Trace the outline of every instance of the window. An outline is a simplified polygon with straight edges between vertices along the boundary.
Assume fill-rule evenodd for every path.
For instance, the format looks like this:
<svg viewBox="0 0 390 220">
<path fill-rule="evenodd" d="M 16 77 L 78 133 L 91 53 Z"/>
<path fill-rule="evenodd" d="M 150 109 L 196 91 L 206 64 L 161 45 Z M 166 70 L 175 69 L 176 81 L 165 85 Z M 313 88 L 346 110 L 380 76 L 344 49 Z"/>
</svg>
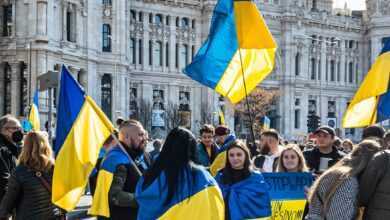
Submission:
<svg viewBox="0 0 390 220">
<path fill-rule="evenodd" d="M 20 77 L 21 81 L 20 92 L 21 96 L 20 97 L 20 111 L 19 109 L 20 115 L 24 115 L 23 113 L 25 112 L 26 108 L 28 105 L 28 96 L 29 98 L 28 91 L 28 83 L 27 76 L 25 73 L 25 71 L 27 67 L 25 63 L 21 61 L 20 66 Z"/>
<path fill-rule="evenodd" d="M 326 65 L 325 65 L 326 67 L 325 76 L 327 82 L 328 80 L 329 66 L 328 65 L 329 61 L 327 59 L 326 61 Z"/>
<path fill-rule="evenodd" d="M 319 60 L 318 63 L 318 80 L 322 80 L 322 72 L 321 69 L 322 71 L 321 64 L 321 60 Z"/>
<path fill-rule="evenodd" d="M 349 64 L 349 69 L 348 67 L 349 73 L 349 78 L 348 76 L 349 80 L 349 83 L 353 83 L 353 64 L 351 61 Z"/>
<path fill-rule="evenodd" d="M 157 14 L 155 17 L 155 24 L 159 25 L 160 27 L 163 23 L 163 19 L 161 14 Z"/>
<path fill-rule="evenodd" d="M 111 32 L 111 28 L 109 24 L 103 24 L 103 43 L 102 48 L 103 52 L 111 52 L 111 39 L 112 37 Z"/>
<path fill-rule="evenodd" d="M 389 42 L 390 44 L 390 37 L 386 37 L 382 38 L 382 48 L 383 48 L 385 44 Z"/>
<path fill-rule="evenodd" d="M 298 52 L 295 57 L 295 75 L 298 76 L 300 75 L 300 67 L 301 69 L 300 64 L 301 56 Z"/>
<path fill-rule="evenodd" d="M 12 34 L 12 5 L 6 5 L 4 6 L 3 7 L 3 16 L 2 18 L 3 22 L 2 26 L 3 30 L 3 36 L 11 36 Z"/>
<path fill-rule="evenodd" d="M 195 54 L 196 50 L 195 52 L 195 47 L 196 46 L 192 45 L 191 59 L 191 61 L 192 61 L 195 55 Z"/>
<path fill-rule="evenodd" d="M 110 0 L 103 0 L 103 2 L 102 2 L 104 6 L 111 6 L 112 5 L 112 1 Z"/>
<path fill-rule="evenodd" d="M 101 81 L 101 105 L 103 111 L 110 120 L 112 113 L 112 82 L 111 75 L 107 74 L 104 74 Z"/>
<path fill-rule="evenodd" d="M 178 68 L 179 66 L 179 44 L 176 43 L 175 54 L 175 67 Z"/>
<path fill-rule="evenodd" d="M 66 40 L 70 42 L 76 42 L 76 18 L 75 5 L 73 4 L 69 4 L 69 5 L 66 12 Z"/>
<path fill-rule="evenodd" d="M 188 45 L 185 44 L 184 43 L 180 49 L 180 57 L 183 59 L 180 59 L 180 68 L 184 68 L 189 62 L 188 58 L 189 54 L 189 50 Z"/>
<path fill-rule="evenodd" d="M 300 109 L 295 109 L 294 120 L 294 127 L 295 129 L 299 129 L 300 127 Z"/>
<path fill-rule="evenodd" d="M 152 24 L 153 22 L 153 15 L 151 12 L 149 15 L 149 23 Z"/>
<path fill-rule="evenodd" d="M 300 104 L 300 98 L 296 98 L 295 101 L 295 106 L 299 106 Z"/>
<path fill-rule="evenodd" d="M 165 23 L 168 27 L 170 24 L 170 16 L 166 16 L 165 20 L 167 21 Z"/>
<path fill-rule="evenodd" d="M 11 113 L 11 96 L 12 98 L 11 91 L 11 68 L 9 64 L 7 63 L 5 63 L 4 68 L 4 92 L 4 106 L 3 113 L 6 114 Z"/>
<path fill-rule="evenodd" d="M 336 115 L 336 105 L 335 101 L 328 101 L 328 117 L 335 117 Z"/>
<path fill-rule="evenodd" d="M 137 111 L 138 107 L 137 98 L 137 88 L 130 88 L 130 103 L 129 101 L 130 107 L 129 105 L 130 113 L 130 119 L 136 119 L 137 117 Z"/>
<path fill-rule="evenodd" d="M 352 49 L 354 45 L 354 41 L 352 40 L 350 40 L 349 43 L 349 48 Z"/>
<path fill-rule="evenodd" d="M 163 65 L 162 52 L 162 47 L 163 45 L 161 41 L 157 41 L 155 44 L 155 47 L 153 49 L 153 55 L 154 65 L 157 66 L 161 66 Z"/>
<path fill-rule="evenodd" d="M 196 25 L 196 20 L 194 18 L 192 21 L 192 29 L 195 29 Z"/>
<path fill-rule="evenodd" d="M 149 40 L 149 65 L 152 66 L 153 64 L 153 44 L 152 40 Z"/>
<path fill-rule="evenodd" d="M 130 21 L 136 21 L 136 11 L 132 10 L 130 12 Z"/>
<path fill-rule="evenodd" d="M 334 82 L 335 80 L 335 62 L 336 61 L 332 60 L 330 62 L 331 67 L 330 68 L 330 81 Z"/>
<path fill-rule="evenodd" d="M 348 64 L 346 60 L 345 65 L 345 70 L 344 74 L 345 72 L 344 77 L 344 82 L 346 83 L 348 80 L 348 74 L 347 76 L 348 68 Z"/>
<path fill-rule="evenodd" d="M 169 53 L 170 55 L 169 48 L 169 44 L 167 41 L 165 48 L 166 46 L 165 50 L 165 54 L 166 52 L 165 57 L 166 67 L 169 67 Z"/>
<path fill-rule="evenodd" d="M 176 17 L 176 27 L 179 27 L 180 25 L 180 18 L 178 17 Z"/>
<path fill-rule="evenodd" d="M 138 22 L 139 20 L 139 22 L 143 22 L 143 13 L 141 12 L 139 12 Z"/>
<path fill-rule="evenodd" d="M 317 10 L 317 0 L 312 0 L 312 6 L 311 10 Z"/>
<path fill-rule="evenodd" d="M 143 64 L 143 40 L 139 39 L 138 47 L 139 53 L 139 57 L 138 61 L 140 61 L 137 63 L 142 64 Z"/>
<path fill-rule="evenodd" d="M 311 58 L 311 76 L 310 78 L 311 80 L 315 80 L 316 76 L 316 62 L 315 58 Z"/>
<path fill-rule="evenodd" d="M 356 63 L 355 74 L 356 74 L 355 77 L 355 83 L 358 84 L 359 82 L 359 67 L 358 63 Z"/>
<path fill-rule="evenodd" d="M 130 61 L 132 64 L 136 64 L 136 39 L 132 38 L 130 40 Z"/>
<path fill-rule="evenodd" d="M 182 18 L 181 21 L 181 27 L 184 28 L 189 28 L 189 19 L 187 18 Z"/>
<path fill-rule="evenodd" d="M 338 61 L 337 64 L 337 80 L 339 83 L 341 79 L 339 78 L 341 77 L 340 74 L 341 76 L 340 69 L 340 61 Z"/>
</svg>

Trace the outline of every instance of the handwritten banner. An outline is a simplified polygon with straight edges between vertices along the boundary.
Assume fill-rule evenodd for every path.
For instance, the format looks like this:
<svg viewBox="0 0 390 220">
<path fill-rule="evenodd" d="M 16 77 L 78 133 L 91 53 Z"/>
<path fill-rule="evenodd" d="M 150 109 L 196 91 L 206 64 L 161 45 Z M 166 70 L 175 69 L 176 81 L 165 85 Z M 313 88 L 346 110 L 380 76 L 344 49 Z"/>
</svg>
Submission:
<svg viewBox="0 0 390 220">
<path fill-rule="evenodd" d="M 307 201 L 304 193 L 305 187 L 310 187 L 313 181 L 312 173 L 262 173 L 266 181 L 270 185 L 269 191 L 272 202 L 272 215 L 270 219 L 275 220 L 301 220 L 303 217 L 305 206 Z"/>
</svg>

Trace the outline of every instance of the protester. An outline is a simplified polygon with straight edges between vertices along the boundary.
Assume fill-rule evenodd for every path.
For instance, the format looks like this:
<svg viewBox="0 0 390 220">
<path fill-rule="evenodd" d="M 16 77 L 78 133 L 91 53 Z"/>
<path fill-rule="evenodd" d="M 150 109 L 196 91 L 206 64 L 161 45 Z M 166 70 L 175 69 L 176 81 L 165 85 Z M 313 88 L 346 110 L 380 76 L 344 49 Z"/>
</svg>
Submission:
<svg viewBox="0 0 390 220">
<path fill-rule="evenodd" d="M 190 131 L 184 128 L 179 127 L 172 130 L 168 135 L 160 155 L 157 160 L 153 165 L 138 182 L 136 190 L 136 199 L 139 206 L 138 219 L 143 220 L 166 219 L 191 219 L 222 220 L 224 216 L 223 203 L 223 199 L 216 182 L 208 172 L 201 166 L 196 166 L 193 162 L 196 156 L 196 139 Z"/>
<path fill-rule="evenodd" d="M 230 133 L 230 129 L 223 125 L 219 125 L 215 130 L 215 136 L 216 142 L 219 148 L 218 153 L 214 161 L 210 166 L 210 173 L 214 176 L 216 175 L 218 171 L 222 169 L 225 165 L 226 161 L 226 154 L 224 153 L 226 150 L 230 145 L 232 143 L 236 140 L 236 136 L 234 134 Z"/>
<path fill-rule="evenodd" d="M 225 202 L 225 219 L 253 219 L 271 216 L 271 210 L 270 197 L 268 191 L 268 186 L 260 172 L 254 171 L 252 167 L 249 150 L 243 142 L 237 140 L 230 145 L 226 152 L 227 158 L 225 168 L 218 173 L 216 179 L 222 191 Z"/>
<path fill-rule="evenodd" d="M 92 206 L 89 213 L 93 215 L 108 217 L 113 220 L 118 219 L 136 219 L 138 208 L 134 198 L 135 186 L 141 174 L 148 168 L 151 163 L 150 156 L 145 152 L 146 138 L 145 131 L 141 123 L 135 120 L 129 120 L 122 123 L 119 129 L 119 139 L 121 146 L 118 144 L 109 151 L 102 163 L 98 176 L 97 185 L 93 200 Z M 132 169 L 133 161 L 138 170 Z"/>
<path fill-rule="evenodd" d="M 280 155 L 280 159 L 278 161 L 277 172 L 308 172 L 308 168 L 307 168 L 305 159 L 302 152 L 299 147 L 295 144 L 288 144 L 290 145 L 285 146 Z"/>
<path fill-rule="evenodd" d="M 385 150 L 380 152 L 379 152 L 372 158 L 364 172 L 360 177 L 359 182 L 360 186 L 359 195 L 360 205 L 365 207 L 363 217 L 363 219 L 368 220 L 375 220 L 390 219 L 390 154 L 390 150 Z"/>
<path fill-rule="evenodd" d="M 218 147 L 214 142 L 213 137 L 214 139 L 214 128 L 212 125 L 206 124 L 200 129 L 200 142 L 197 146 L 197 157 L 196 162 L 201 165 L 208 167 L 212 164 L 216 157 L 218 153 L 219 148 Z"/>
<path fill-rule="evenodd" d="M 116 120 L 116 125 L 118 129 L 125 120 L 121 117 L 118 117 Z"/>
<path fill-rule="evenodd" d="M 16 161 L 19 154 L 19 143 L 22 141 L 23 137 L 22 129 L 19 121 L 14 117 L 10 115 L 5 115 L 0 118 L 0 202 L 3 197 L 5 193 L 8 186 L 8 180 L 11 174 L 14 170 L 16 166 Z"/>
<path fill-rule="evenodd" d="M 363 141 L 365 139 L 376 138 L 382 140 L 385 134 L 385 131 L 383 127 L 378 125 L 372 125 L 363 129 L 362 137 Z"/>
<path fill-rule="evenodd" d="M 312 172 L 319 174 L 325 171 L 343 157 L 345 154 L 337 149 L 333 144 L 335 136 L 335 132 L 333 128 L 326 126 L 321 126 L 313 133 L 316 137 L 317 146 L 313 149 L 304 151 L 303 153 L 309 168 Z"/>
<path fill-rule="evenodd" d="M 153 150 L 149 152 L 150 156 L 151 157 L 153 162 L 156 161 L 156 160 L 159 155 L 160 154 L 163 143 L 164 142 L 160 139 L 156 139 L 155 141 L 154 139 L 152 146 L 153 144 Z"/>
<path fill-rule="evenodd" d="M 349 139 L 345 139 L 344 141 L 343 139 L 342 146 L 343 152 L 346 153 L 346 154 L 351 152 L 353 148 L 353 142 Z"/>
<path fill-rule="evenodd" d="M 278 161 L 280 154 L 283 149 L 279 144 L 280 138 L 279 134 L 275 129 L 271 129 L 265 131 L 261 133 L 260 144 L 261 142 L 260 149 L 260 154 L 254 158 L 254 163 L 255 167 L 259 169 L 263 172 L 275 172 L 277 168 Z"/>
<path fill-rule="evenodd" d="M 322 174 L 314 183 L 309 194 L 309 212 L 306 219 L 312 220 L 321 219 L 355 219 L 358 213 L 358 209 L 357 205 L 359 188 L 358 178 L 364 170 L 374 154 L 380 150 L 380 145 L 374 141 L 368 140 L 362 142 L 353 149 L 353 151 L 342 159 L 335 165 Z"/>
<path fill-rule="evenodd" d="M 12 214 L 13 210 L 16 209 L 16 220 L 35 219 L 61 219 L 61 215 L 60 210 L 51 203 L 51 187 L 54 164 L 54 160 L 51 146 L 49 144 L 47 134 L 42 132 L 31 132 L 26 135 L 23 148 L 15 171 L 10 178 L 8 189 L 0 205 L 0 219 L 5 219 Z"/>
</svg>

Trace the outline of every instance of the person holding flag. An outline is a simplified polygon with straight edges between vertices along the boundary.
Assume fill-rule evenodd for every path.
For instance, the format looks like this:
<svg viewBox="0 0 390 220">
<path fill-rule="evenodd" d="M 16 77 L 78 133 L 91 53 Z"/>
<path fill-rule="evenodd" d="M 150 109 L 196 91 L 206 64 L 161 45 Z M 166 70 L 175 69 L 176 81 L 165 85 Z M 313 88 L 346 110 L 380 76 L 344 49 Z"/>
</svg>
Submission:
<svg viewBox="0 0 390 220">
<path fill-rule="evenodd" d="M 224 220 L 224 203 L 221 192 L 216 182 L 203 166 L 198 166 L 193 163 L 196 156 L 196 147 L 197 143 L 193 134 L 185 128 L 177 127 L 172 130 L 168 135 L 158 159 L 139 181 L 136 188 L 136 199 L 139 206 L 138 219 L 143 220 L 166 219 L 183 219 Z"/>
<path fill-rule="evenodd" d="M 145 151 L 147 140 L 146 132 L 141 123 L 135 120 L 129 120 L 121 123 L 119 127 L 119 143 L 110 150 L 105 157 L 100 168 L 91 209 L 89 210 L 89 214 L 105 217 L 112 219 L 136 219 L 138 210 L 134 195 L 136 184 L 143 172 L 148 169 L 152 162 L 150 156 Z"/>
<path fill-rule="evenodd" d="M 236 140 L 228 148 L 225 153 L 227 158 L 225 167 L 217 174 L 216 179 L 223 193 L 225 204 L 225 219 L 233 220 L 240 219 L 257 219 L 271 216 L 271 202 L 268 190 L 268 185 L 265 181 L 261 173 L 252 169 L 249 150 L 243 142 Z"/>
<path fill-rule="evenodd" d="M 54 146 L 56 161 L 54 168 L 52 188 L 52 202 L 56 205 L 67 211 L 73 210 L 82 196 L 89 177 L 97 161 L 100 149 L 104 142 L 114 131 L 114 127 L 110 121 L 96 104 L 91 97 L 87 96 L 81 87 L 68 71 L 65 66 L 62 66 L 60 83 L 59 102 L 57 112 L 57 117 L 56 138 Z"/>
</svg>

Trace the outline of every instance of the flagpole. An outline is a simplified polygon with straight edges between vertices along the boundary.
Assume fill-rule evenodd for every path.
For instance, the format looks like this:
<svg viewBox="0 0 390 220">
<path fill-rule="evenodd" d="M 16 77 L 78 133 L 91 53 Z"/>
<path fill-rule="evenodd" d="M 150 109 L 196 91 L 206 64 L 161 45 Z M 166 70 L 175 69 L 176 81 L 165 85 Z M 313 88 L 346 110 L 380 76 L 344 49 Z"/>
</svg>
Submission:
<svg viewBox="0 0 390 220">
<path fill-rule="evenodd" d="M 241 50 L 242 49 L 238 48 L 240 61 L 241 67 L 242 76 L 243 80 L 244 89 L 245 93 L 245 97 L 247 108 L 248 113 L 249 117 L 250 125 L 251 136 L 252 140 L 251 140 L 253 145 L 255 146 L 255 136 L 253 128 L 253 121 L 249 103 L 247 90 L 246 85 L 244 72 L 243 68 L 243 63 L 242 59 Z"/>
</svg>

